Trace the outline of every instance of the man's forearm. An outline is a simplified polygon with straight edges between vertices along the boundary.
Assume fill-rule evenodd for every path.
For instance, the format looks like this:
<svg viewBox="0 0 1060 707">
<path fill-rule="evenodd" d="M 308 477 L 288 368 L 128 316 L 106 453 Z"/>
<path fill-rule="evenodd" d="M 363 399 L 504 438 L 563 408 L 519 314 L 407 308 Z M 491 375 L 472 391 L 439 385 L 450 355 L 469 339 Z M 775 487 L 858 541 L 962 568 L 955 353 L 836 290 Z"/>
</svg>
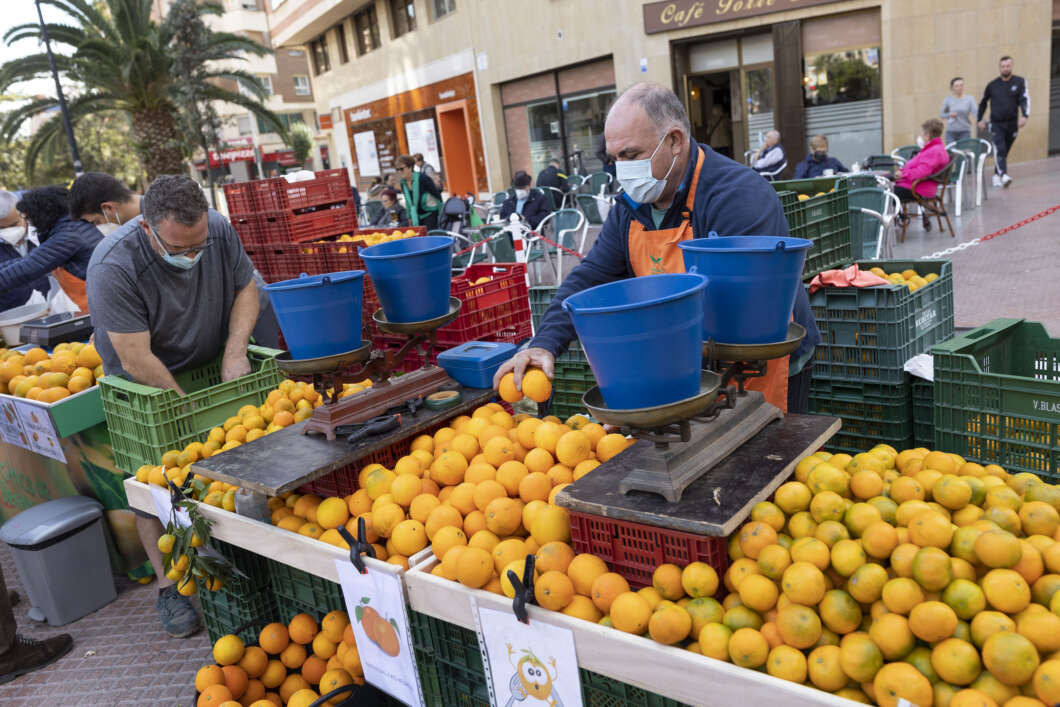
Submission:
<svg viewBox="0 0 1060 707">
<path fill-rule="evenodd" d="M 258 318 L 259 310 L 258 292 L 255 284 L 252 280 L 238 293 L 232 307 L 229 323 L 229 331 L 225 349 L 225 354 L 245 354 L 250 337 Z"/>
<path fill-rule="evenodd" d="M 173 376 L 163 363 L 153 353 L 140 357 L 134 357 L 127 360 L 122 358 L 121 363 L 127 374 L 138 383 L 149 386 L 162 389 L 175 389 L 183 396 L 184 392 L 180 387 Z"/>
</svg>

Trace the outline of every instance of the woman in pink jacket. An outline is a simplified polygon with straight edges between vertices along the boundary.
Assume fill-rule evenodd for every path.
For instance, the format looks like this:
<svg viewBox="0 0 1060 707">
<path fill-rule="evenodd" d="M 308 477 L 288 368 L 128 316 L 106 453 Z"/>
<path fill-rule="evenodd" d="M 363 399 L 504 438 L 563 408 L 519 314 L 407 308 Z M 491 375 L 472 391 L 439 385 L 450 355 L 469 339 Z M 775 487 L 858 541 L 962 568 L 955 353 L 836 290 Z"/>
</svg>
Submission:
<svg viewBox="0 0 1060 707">
<path fill-rule="evenodd" d="M 945 127 L 942 121 L 936 118 L 930 118 L 921 125 L 922 149 L 899 170 L 895 172 L 895 193 L 903 204 L 915 200 L 911 186 L 915 181 L 936 173 L 948 164 L 950 158 L 941 139 Z M 916 192 L 920 197 L 927 199 L 935 197 L 938 186 L 934 181 L 924 181 L 917 185 Z M 931 230 L 929 212 L 923 213 L 923 225 L 925 230 Z M 908 218 L 903 214 L 902 219 Z"/>
</svg>

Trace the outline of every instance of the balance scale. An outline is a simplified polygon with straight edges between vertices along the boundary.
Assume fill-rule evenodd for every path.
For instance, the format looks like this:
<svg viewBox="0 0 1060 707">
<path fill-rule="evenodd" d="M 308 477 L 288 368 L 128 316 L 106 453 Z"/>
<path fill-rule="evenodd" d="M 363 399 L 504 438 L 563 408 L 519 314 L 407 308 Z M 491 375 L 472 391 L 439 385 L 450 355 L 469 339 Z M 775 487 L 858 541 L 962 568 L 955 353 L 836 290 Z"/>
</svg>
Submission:
<svg viewBox="0 0 1060 707">
<path fill-rule="evenodd" d="M 598 386 L 584 393 L 583 403 L 598 421 L 621 428 L 622 433 L 654 444 L 650 446 L 632 447 L 622 454 L 634 456 L 628 461 L 633 470 L 619 481 L 619 492 L 643 491 L 659 494 L 672 503 L 679 501 L 685 489 L 774 421 L 785 417 L 781 410 L 766 401 L 762 392 L 744 390 L 748 379 L 766 375 L 768 361 L 783 358 L 797 349 L 805 335 L 805 328 L 792 321 L 784 341 L 765 344 L 727 344 L 708 341 L 703 343 L 704 366 L 719 370 L 702 370 L 699 394 L 684 400 L 648 408 L 619 410 L 607 408 Z"/>
<path fill-rule="evenodd" d="M 276 357 L 277 367 L 293 380 L 311 383 L 324 400 L 324 404 L 317 407 L 303 429 L 303 434 L 324 434 L 329 441 L 336 438 L 335 428 L 366 421 L 383 414 L 387 410 L 418 397 L 426 396 L 448 387 L 460 387 L 441 367 L 427 363 L 420 369 L 397 376 L 392 375 L 413 348 L 428 362 L 437 346 L 437 330 L 455 320 L 460 312 L 461 300 L 450 296 L 448 313 L 430 320 L 408 323 L 389 322 L 381 308 L 373 312 L 373 320 L 382 331 L 408 338 L 398 351 L 373 350 L 370 342 L 364 341 L 359 348 L 344 353 L 309 359 L 292 359 L 287 351 Z M 345 383 L 351 383 L 368 378 L 374 383 L 371 388 L 346 398 L 339 398 Z"/>
</svg>

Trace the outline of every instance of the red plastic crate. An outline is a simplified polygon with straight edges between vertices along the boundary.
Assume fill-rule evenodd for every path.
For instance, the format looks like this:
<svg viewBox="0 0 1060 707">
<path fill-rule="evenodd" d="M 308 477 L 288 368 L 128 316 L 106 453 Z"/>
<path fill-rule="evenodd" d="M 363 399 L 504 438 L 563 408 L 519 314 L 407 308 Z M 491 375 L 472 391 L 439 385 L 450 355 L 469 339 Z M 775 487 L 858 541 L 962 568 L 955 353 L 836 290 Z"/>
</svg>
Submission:
<svg viewBox="0 0 1060 707">
<path fill-rule="evenodd" d="M 463 276 L 452 279 L 451 294 L 462 301 L 460 313 L 455 321 L 438 331 L 438 342 L 449 347 L 456 346 L 469 341 L 497 341 L 516 343 L 531 336 L 532 330 L 528 291 L 526 283 L 526 264 L 478 264 L 469 266 Z M 476 285 L 471 283 L 483 277 L 491 277 L 488 282 Z"/>
<path fill-rule="evenodd" d="M 257 211 L 253 198 L 254 191 L 250 182 L 241 182 L 223 185 L 227 207 L 230 218 L 235 215 L 252 214 Z"/>
<path fill-rule="evenodd" d="M 260 221 L 258 214 L 236 214 L 230 216 L 229 220 L 245 248 L 249 247 L 260 246 L 263 242 Z"/>
<path fill-rule="evenodd" d="M 282 201 L 286 200 L 286 205 L 281 207 L 295 210 L 312 206 L 352 199 L 352 189 L 346 169 L 338 169 L 316 172 L 316 179 L 309 181 L 297 182 L 279 186 L 277 190 Z"/>
<path fill-rule="evenodd" d="M 569 511 L 572 546 L 576 554 L 592 553 L 605 561 L 612 571 L 621 575 L 634 587 L 650 586 L 655 568 L 666 563 L 672 563 L 682 567 L 697 561 L 708 563 L 721 577 L 729 566 L 726 538 L 695 535 L 651 526 Z"/>
<path fill-rule="evenodd" d="M 288 216 L 288 224 L 291 241 L 302 242 L 317 240 L 330 236 L 345 234 L 352 234 L 357 225 L 356 212 L 351 199 L 339 206 L 301 214 L 292 214 Z"/>
<path fill-rule="evenodd" d="M 259 213 L 257 217 L 261 243 L 291 242 L 289 219 L 287 214 L 282 211 L 271 211 Z"/>
<path fill-rule="evenodd" d="M 245 251 L 254 266 L 262 276 L 266 283 L 272 282 L 268 259 L 265 255 L 260 246 L 244 247 Z"/>
<path fill-rule="evenodd" d="M 318 262 L 322 262 L 322 257 L 304 253 L 304 248 L 301 244 L 280 242 L 265 243 L 261 248 L 264 257 L 268 262 L 270 276 L 269 283 L 298 278 L 303 272 L 311 275 L 322 274 L 327 270 L 317 269 Z"/>
</svg>

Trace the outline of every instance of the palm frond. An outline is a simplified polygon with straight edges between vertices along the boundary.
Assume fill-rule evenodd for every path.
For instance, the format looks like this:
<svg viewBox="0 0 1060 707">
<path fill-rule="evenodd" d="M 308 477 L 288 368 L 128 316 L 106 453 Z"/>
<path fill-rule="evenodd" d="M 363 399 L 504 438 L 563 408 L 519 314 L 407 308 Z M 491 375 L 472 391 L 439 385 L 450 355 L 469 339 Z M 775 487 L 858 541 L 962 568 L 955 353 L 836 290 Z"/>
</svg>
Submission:
<svg viewBox="0 0 1060 707">
<path fill-rule="evenodd" d="M 206 84 L 202 93 L 203 99 L 221 101 L 235 104 L 245 108 L 275 129 L 276 133 L 286 142 L 289 137 L 285 126 L 278 116 L 256 99 L 246 97 L 239 93 L 227 90 L 212 84 Z"/>
<path fill-rule="evenodd" d="M 51 70 L 47 54 L 41 53 L 14 58 L 0 66 L 0 92 L 5 92 L 12 84 L 44 77 L 50 78 Z M 54 58 L 57 71 L 61 74 L 68 72 L 72 65 L 72 58 L 62 55 L 55 55 Z"/>
</svg>

